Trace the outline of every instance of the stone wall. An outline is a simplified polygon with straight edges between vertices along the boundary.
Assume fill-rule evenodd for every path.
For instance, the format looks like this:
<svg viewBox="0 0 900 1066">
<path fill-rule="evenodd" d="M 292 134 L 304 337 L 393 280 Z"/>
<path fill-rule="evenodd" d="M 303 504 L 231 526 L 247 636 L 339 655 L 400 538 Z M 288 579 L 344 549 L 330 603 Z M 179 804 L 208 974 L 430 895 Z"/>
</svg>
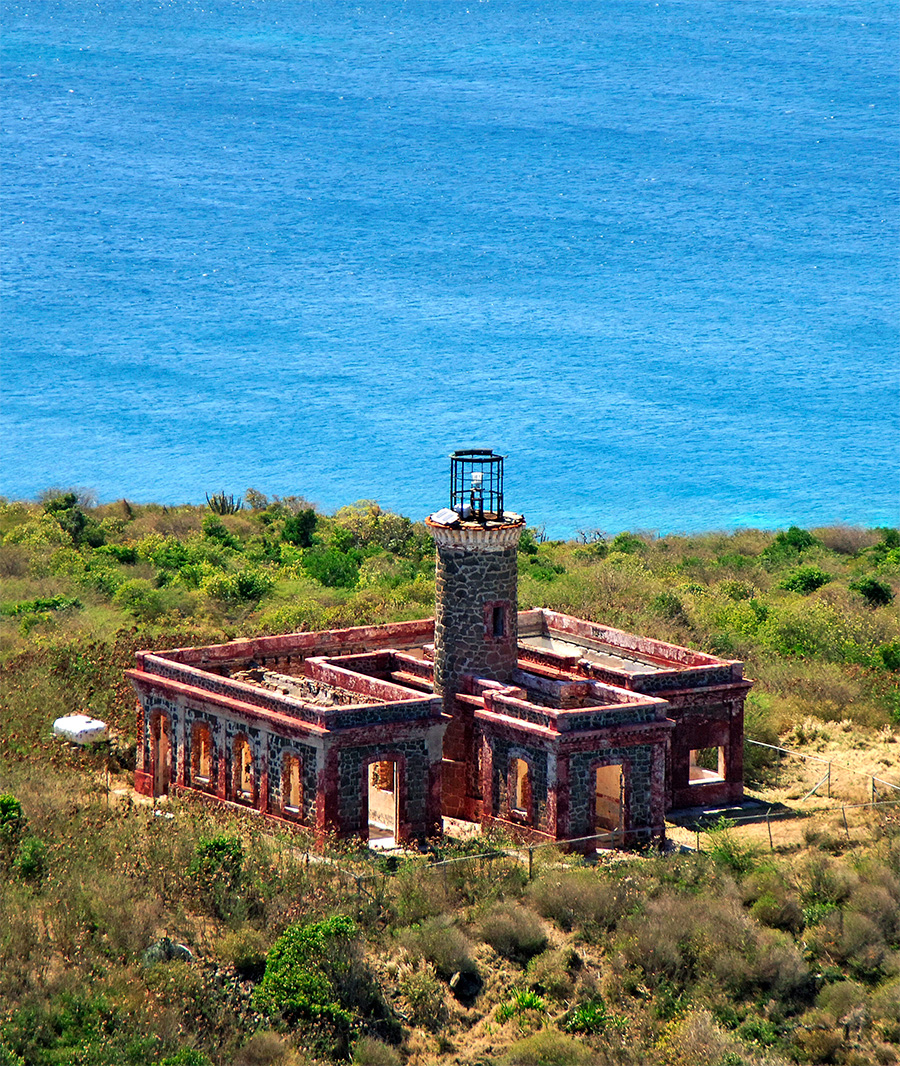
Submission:
<svg viewBox="0 0 900 1066">
<path fill-rule="evenodd" d="M 461 691 L 461 676 L 468 674 L 503 681 L 511 679 L 517 660 L 517 545 L 491 550 L 487 541 L 488 550 L 462 549 L 438 542 L 436 572 L 435 663 L 435 692 L 442 693 Z M 494 634 L 493 613 L 495 608 L 503 612 L 503 635 Z"/>
<path fill-rule="evenodd" d="M 598 766 L 622 764 L 624 776 L 626 831 L 643 826 L 636 835 L 638 840 L 645 836 L 649 839 L 654 821 L 654 801 L 653 744 L 604 748 L 601 752 L 584 752 L 571 755 L 569 761 L 568 802 L 569 822 L 567 836 L 575 838 L 595 833 L 593 808 L 595 797 L 595 785 L 594 772 Z"/>
</svg>

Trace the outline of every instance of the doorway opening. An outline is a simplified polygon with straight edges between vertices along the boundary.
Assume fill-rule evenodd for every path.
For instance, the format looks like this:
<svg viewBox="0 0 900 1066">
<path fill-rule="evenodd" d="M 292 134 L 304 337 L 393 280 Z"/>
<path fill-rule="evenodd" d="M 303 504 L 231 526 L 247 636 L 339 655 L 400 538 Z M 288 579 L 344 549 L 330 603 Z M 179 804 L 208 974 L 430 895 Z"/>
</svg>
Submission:
<svg viewBox="0 0 900 1066">
<path fill-rule="evenodd" d="M 624 768 L 621 763 L 597 767 L 595 774 L 594 830 L 598 833 L 604 833 L 621 834 L 624 828 Z"/>
<path fill-rule="evenodd" d="M 397 846 L 399 780 L 397 760 L 380 760 L 370 764 L 368 768 L 367 797 L 367 817 L 369 846 L 379 848 L 392 848 Z"/>
<path fill-rule="evenodd" d="M 285 812 L 294 816 L 299 816 L 302 804 L 301 772 L 300 761 L 297 756 L 287 755 L 284 760 L 282 785 L 283 789 L 283 804 Z"/>
<path fill-rule="evenodd" d="M 172 749 L 167 716 L 160 714 L 156 717 L 152 739 L 152 744 L 155 756 L 154 771 L 154 796 L 160 796 L 168 795 L 171 783 L 172 773 Z"/>
</svg>

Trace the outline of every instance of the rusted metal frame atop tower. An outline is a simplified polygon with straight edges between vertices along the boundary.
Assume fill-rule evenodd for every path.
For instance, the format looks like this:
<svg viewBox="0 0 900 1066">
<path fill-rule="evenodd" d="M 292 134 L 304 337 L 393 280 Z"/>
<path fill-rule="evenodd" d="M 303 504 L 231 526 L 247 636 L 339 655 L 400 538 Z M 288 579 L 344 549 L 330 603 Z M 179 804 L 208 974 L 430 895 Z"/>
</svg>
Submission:
<svg viewBox="0 0 900 1066">
<path fill-rule="evenodd" d="M 450 488 L 450 507 L 464 519 L 483 523 L 492 520 L 502 522 L 504 513 L 503 486 L 503 468 L 504 456 L 496 455 L 489 449 L 462 449 L 451 453 Z"/>
</svg>

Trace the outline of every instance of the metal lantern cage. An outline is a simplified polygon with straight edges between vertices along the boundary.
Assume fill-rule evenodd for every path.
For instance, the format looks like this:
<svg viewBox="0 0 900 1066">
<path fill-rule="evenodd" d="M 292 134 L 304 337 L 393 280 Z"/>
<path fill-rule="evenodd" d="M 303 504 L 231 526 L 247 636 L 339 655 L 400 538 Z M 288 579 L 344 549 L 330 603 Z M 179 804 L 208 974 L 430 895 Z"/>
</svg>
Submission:
<svg viewBox="0 0 900 1066">
<path fill-rule="evenodd" d="M 450 490 L 450 507 L 464 519 L 482 522 L 490 520 L 502 521 L 504 512 L 503 493 L 503 456 L 496 455 L 490 449 L 463 449 L 451 453 Z"/>
</svg>

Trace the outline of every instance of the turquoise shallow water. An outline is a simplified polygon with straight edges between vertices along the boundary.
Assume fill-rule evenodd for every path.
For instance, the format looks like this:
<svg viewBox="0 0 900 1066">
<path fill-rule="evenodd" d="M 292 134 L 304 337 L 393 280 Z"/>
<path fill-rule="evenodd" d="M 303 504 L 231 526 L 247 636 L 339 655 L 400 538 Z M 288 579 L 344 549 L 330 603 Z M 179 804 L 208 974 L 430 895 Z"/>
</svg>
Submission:
<svg viewBox="0 0 900 1066">
<path fill-rule="evenodd" d="M 161 3 L 4 1 L 4 113 L 3 494 L 30 497 L 51 484 L 89 485 L 103 498 L 201 502 L 205 491 L 301 493 L 328 509 L 364 496 L 416 517 L 445 503 L 446 454 L 457 446 L 488 446 L 507 453 L 507 502 L 556 536 L 593 528 L 674 530 L 898 520 L 897 6 L 889 2 L 614 2 Z"/>
</svg>

